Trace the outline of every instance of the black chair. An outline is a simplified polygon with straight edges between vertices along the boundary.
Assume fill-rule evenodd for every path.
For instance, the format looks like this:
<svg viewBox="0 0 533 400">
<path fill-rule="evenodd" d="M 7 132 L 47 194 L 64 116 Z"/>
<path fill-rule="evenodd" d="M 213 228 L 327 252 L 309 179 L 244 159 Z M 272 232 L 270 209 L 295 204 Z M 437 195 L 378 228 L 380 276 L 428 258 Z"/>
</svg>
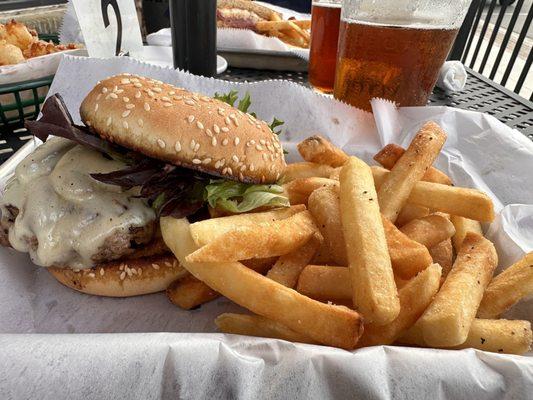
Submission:
<svg viewBox="0 0 533 400">
<path fill-rule="evenodd" d="M 504 70 L 503 75 L 495 81 L 505 87 L 510 75 L 515 67 L 515 63 L 522 48 L 533 18 L 533 5 L 530 5 L 526 18 L 521 28 L 516 27 L 520 30 L 509 60 L 502 63 L 502 60 L 509 43 L 525 0 L 517 0 L 507 28 L 501 26 L 507 9 L 516 0 L 491 0 L 489 5 L 486 0 L 473 0 L 448 58 L 452 60 L 461 60 L 464 64 L 491 79 L 495 80 L 497 72 Z M 519 94 L 524 84 L 533 60 L 533 51 L 530 49 L 526 60 L 513 91 Z M 495 51 L 494 44 L 500 31 L 505 32 L 491 69 L 486 71 L 490 55 Z M 483 55 L 481 50 L 482 44 L 486 39 L 485 37 L 490 24 L 494 24 Z M 494 23 L 492 20 L 497 2 L 501 6 Z M 528 99 L 533 101 L 533 92 Z M 482 25 L 478 33 L 478 28 L 482 20 Z"/>
</svg>

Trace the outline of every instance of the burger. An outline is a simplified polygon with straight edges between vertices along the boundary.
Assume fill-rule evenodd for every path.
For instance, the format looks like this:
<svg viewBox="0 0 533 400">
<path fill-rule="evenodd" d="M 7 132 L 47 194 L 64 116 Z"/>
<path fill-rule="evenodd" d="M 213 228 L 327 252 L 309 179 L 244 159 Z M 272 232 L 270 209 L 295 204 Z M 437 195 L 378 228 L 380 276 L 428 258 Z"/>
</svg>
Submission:
<svg viewBox="0 0 533 400">
<path fill-rule="evenodd" d="M 273 17 L 280 21 L 282 16 L 283 15 L 265 6 L 249 0 L 217 0 L 217 26 L 220 27 L 231 28 L 256 30 L 256 23 L 262 21 L 269 21 L 273 19 Z"/>
<path fill-rule="evenodd" d="M 152 293 L 165 290 L 171 282 L 187 274 L 161 239 L 159 220 L 160 216 L 188 217 L 196 220 L 209 217 L 209 213 L 237 213 L 289 205 L 278 182 L 286 166 L 282 147 L 277 135 L 269 125 L 247 112 L 249 100 L 248 96 L 234 108 L 235 95 L 208 97 L 152 79 L 128 74 L 120 74 L 99 82 L 84 99 L 80 107 L 80 114 L 84 125 L 75 125 L 59 94 L 49 97 L 43 106 L 41 120 L 26 123 L 27 130 L 45 142 L 22 161 L 6 184 L 0 204 L 0 244 L 29 254 L 33 263 L 46 269 L 62 284 L 87 294 L 122 297 Z"/>
</svg>

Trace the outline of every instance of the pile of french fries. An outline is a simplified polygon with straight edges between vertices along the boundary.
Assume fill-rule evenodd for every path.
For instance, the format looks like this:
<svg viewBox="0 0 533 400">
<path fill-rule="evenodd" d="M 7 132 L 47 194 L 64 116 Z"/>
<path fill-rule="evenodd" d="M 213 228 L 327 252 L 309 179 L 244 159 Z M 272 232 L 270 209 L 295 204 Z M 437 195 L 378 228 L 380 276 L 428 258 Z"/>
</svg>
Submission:
<svg viewBox="0 0 533 400">
<path fill-rule="evenodd" d="M 487 195 L 477 190 L 453 186 L 449 177 L 432 166 L 447 137 L 437 124 L 428 121 L 418 132 L 407 149 L 390 144 L 373 157 L 382 167 L 368 165 L 360 159 L 348 155 L 320 136 L 312 136 L 299 144 L 298 149 L 305 162 L 289 164 L 284 179 L 284 187 L 292 207 L 209 219 L 191 224 L 185 219 L 162 218 L 161 223 L 163 237 L 189 275 L 175 282 L 167 291 L 172 303 L 189 310 L 222 295 L 249 310 L 252 314 L 222 314 L 215 321 L 221 332 L 259 336 L 352 349 L 367 346 L 397 344 L 451 349 L 472 348 L 501 353 L 522 354 L 529 350 L 533 337 L 529 321 L 499 319 L 500 315 L 526 296 L 533 294 L 533 252 L 493 277 L 498 260 L 494 245 L 483 236 L 480 223 L 494 220 L 493 204 Z"/>
<path fill-rule="evenodd" d="M 258 32 L 267 36 L 277 37 L 284 42 L 293 46 L 304 48 L 308 48 L 310 44 L 310 36 L 311 20 L 298 20 L 294 19 L 282 20 L 277 13 L 272 13 L 271 21 L 258 21 L 255 27 Z"/>
</svg>

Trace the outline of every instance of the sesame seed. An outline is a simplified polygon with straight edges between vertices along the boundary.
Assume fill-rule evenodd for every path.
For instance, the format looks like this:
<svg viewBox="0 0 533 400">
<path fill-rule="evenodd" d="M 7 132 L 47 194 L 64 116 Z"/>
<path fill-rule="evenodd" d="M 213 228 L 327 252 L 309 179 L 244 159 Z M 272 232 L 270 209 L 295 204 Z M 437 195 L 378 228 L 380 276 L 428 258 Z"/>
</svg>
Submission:
<svg viewBox="0 0 533 400">
<path fill-rule="evenodd" d="M 210 158 L 206 158 L 201 162 L 204 164 L 208 164 L 213 160 Z"/>
<path fill-rule="evenodd" d="M 142 92 L 138 91 L 136 92 L 134 97 L 138 99 L 139 98 L 141 97 L 141 93 Z"/>
<path fill-rule="evenodd" d="M 194 139 L 192 139 L 190 143 L 190 148 L 192 151 L 195 147 L 196 143 Z"/>
<path fill-rule="evenodd" d="M 132 275 L 132 270 L 128 268 L 126 268 L 126 270 L 128 277 L 131 277 Z"/>
<path fill-rule="evenodd" d="M 121 84 L 129 84 L 130 82 L 130 80 L 128 79 L 122 79 L 121 82 Z"/>
<path fill-rule="evenodd" d="M 258 143 L 255 147 L 258 151 L 262 151 L 263 149 L 264 148 L 260 145 Z"/>
<path fill-rule="evenodd" d="M 166 147 L 166 143 L 161 139 L 157 139 L 157 143 L 162 149 Z"/>
<path fill-rule="evenodd" d="M 131 103 L 130 103 L 126 105 L 126 109 L 132 110 L 131 109 L 135 108 L 135 105 Z"/>
<path fill-rule="evenodd" d="M 150 106 L 149 104 L 145 102 L 144 105 L 144 110 L 146 111 L 150 111 Z"/>
<path fill-rule="evenodd" d="M 174 100 L 179 101 L 181 101 L 183 98 L 183 96 L 176 96 L 175 95 Z"/>
<path fill-rule="evenodd" d="M 125 96 L 121 99 L 126 103 L 127 103 L 131 100 L 127 97 Z"/>
<path fill-rule="evenodd" d="M 137 82 L 135 84 L 134 82 L 134 87 L 139 88 L 143 87 L 141 86 L 143 85 Z"/>
<path fill-rule="evenodd" d="M 123 76 L 133 76 L 129 73 L 122 73 Z"/>
<path fill-rule="evenodd" d="M 121 89 L 117 90 L 115 92 L 117 95 L 122 93 L 125 91 Z"/>
<path fill-rule="evenodd" d="M 276 175 L 276 180 L 279 180 L 281 174 L 279 171 Z"/>
<path fill-rule="evenodd" d="M 125 129 L 129 129 L 129 125 L 128 125 L 127 121 L 123 121 L 123 126 Z"/>
<path fill-rule="evenodd" d="M 205 102 L 209 102 L 212 100 L 208 97 L 205 96 L 200 99 Z"/>
<path fill-rule="evenodd" d="M 268 161 L 268 154 L 264 153 L 262 155 L 263 160 Z"/>
<path fill-rule="evenodd" d="M 216 134 L 220 133 L 220 129 L 218 125 L 216 124 L 214 124 L 213 127 L 213 129 Z"/>
<path fill-rule="evenodd" d="M 165 107 L 171 107 L 173 104 L 169 102 L 164 102 L 163 105 Z"/>
<path fill-rule="evenodd" d="M 187 118 L 188 122 L 191 123 L 195 120 L 195 119 L 194 115 L 189 115 Z"/>
<path fill-rule="evenodd" d="M 103 87 L 101 92 L 104 94 L 108 92 L 108 89 L 105 87 Z"/>
<path fill-rule="evenodd" d="M 180 152 L 181 150 L 181 143 L 178 141 L 176 142 L 174 147 L 176 152 Z"/>
<path fill-rule="evenodd" d="M 226 167 L 222 170 L 222 174 L 226 174 L 228 170 L 228 167 Z"/>
<path fill-rule="evenodd" d="M 194 152 L 198 152 L 198 151 L 200 147 L 200 143 L 198 143 L 195 145 Z"/>
<path fill-rule="evenodd" d="M 137 275 L 137 270 L 135 268 L 131 268 L 130 270 L 133 275 Z"/>
<path fill-rule="evenodd" d="M 233 172 L 231 168 L 229 167 L 227 167 L 227 172 L 229 175 L 233 175 Z"/>
<path fill-rule="evenodd" d="M 239 178 L 241 181 L 244 180 L 244 176 L 241 171 L 240 173 L 239 171 Z"/>
<path fill-rule="evenodd" d="M 110 126 L 112 122 L 112 118 L 110 117 L 108 117 L 106 122 L 106 126 Z"/>
<path fill-rule="evenodd" d="M 228 144 L 228 139 L 226 138 L 222 141 L 222 145 L 225 146 Z"/>
<path fill-rule="evenodd" d="M 118 90 L 118 86 L 115 85 L 113 89 L 113 92 L 117 92 Z"/>
<path fill-rule="evenodd" d="M 91 272 L 91 273 L 86 274 L 91 278 L 95 278 L 95 274 Z"/>
<path fill-rule="evenodd" d="M 124 280 L 126 276 L 126 272 L 124 270 L 120 275 L 120 280 Z"/>
<path fill-rule="evenodd" d="M 100 268 L 100 274 L 102 277 L 105 273 L 105 272 L 104 268 Z"/>
<path fill-rule="evenodd" d="M 192 160 L 193 164 L 200 164 L 203 162 L 199 159 L 196 158 Z"/>
<path fill-rule="evenodd" d="M 254 165 L 252 162 L 249 167 L 249 169 L 252 173 L 255 169 Z"/>
<path fill-rule="evenodd" d="M 151 264 L 152 268 L 156 269 L 154 270 L 159 270 L 160 266 L 157 264 L 153 264 L 155 263 Z"/>
<path fill-rule="evenodd" d="M 193 96 L 192 94 L 192 98 L 196 101 L 199 101 L 199 97 L 195 94 Z"/>
<path fill-rule="evenodd" d="M 240 139 L 239 137 L 235 137 L 234 141 L 234 145 L 236 146 L 240 143 Z"/>
<path fill-rule="evenodd" d="M 220 108 L 218 110 L 218 114 L 222 116 L 224 115 L 224 109 Z"/>
<path fill-rule="evenodd" d="M 263 145 L 267 144 L 265 143 L 267 142 L 263 139 L 260 139 L 260 143 Z"/>
<path fill-rule="evenodd" d="M 230 125 L 231 121 L 229 118 L 230 117 L 226 117 L 224 121 L 225 121 L 226 125 Z"/>
<path fill-rule="evenodd" d="M 225 165 L 226 161 L 226 159 L 221 159 L 220 161 L 220 165 L 223 166 Z"/>
<path fill-rule="evenodd" d="M 170 267 L 171 267 L 172 264 L 170 262 L 166 261 L 164 263 L 165 266 Z"/>
<path fill-rule="evenodd" d="M 213 137 L 211 141 L 212 146 L 216 146 L 217 145 L 217 141 L 216 137 Z"/>
<path fill-rule="evenodd" d="M 160 98 L 162 99 L 160 100 L 168 102 L 172 101 L 169 99 L 171 98 L 169 98 L 165 96 L 164 96 Z"/>
<path fill-rule="evenodd" d="M 221 131 L 226 133 L 229 132 L 229 128 L 225 127 L 223 127 L 222 126 Z"/>
<path fill-rule="evenodd" d="M 175 94 L 175 91 L 171 91 L 167 94 L 171 96 Z"/>
<path fill-rule="evenodd" d="M 117 94 L 113 93 L 110 93 L 108 96 L 111 98 L 116 99 L 118 98 Z"/>
<path fill-rule="evenodd" d="M 137 122 L 137 123 L 139 127 L 143 127 L 144 122 L 143 121 L 140 117 Z"/>
<path fill-rule="evenodd" d="M 185 103 L 186 105 L 195 106 L 196 103 L 194 101 L 190 100 L 186 100 Z"/>
<path fill-rule="evenodd" d="M 162 91 L 163 90 L 159 87 L 153 87 L 152 90 L 157 93 L 161 93 Z"/>
<path fill-rule="evenodd" d="M 99 106 L 99 105 L 100 104 L 96 103 L 94 108 L 94 112 L 96 112 L 98 110 Z"/>
<path fill-rule="evenodd" d="M 155 96 L 154 92 L 148 89 L 147 92 L 148 96 L 154 98 L 152 97 L 156 97 Z"/>
<path fill-rule="evenodd" d="M 221 165 L 221 160 L 220 160 L 216 161 L 216 162 L 214 166 L 216 169 L 220 168 L 222 164 Z"/>
<path fill-rule="evenodd" d="M 237 163 L 239 162 L 239 160 L 238 156 L 234 155 L 233 154 L 232 159 L 233 161 Z"/>
<path fill-rule="evenodd" d="M 213 137 L 213 134 L 211 130 L 210 129 L 206 129 L 205 132 L 208 137 Z"/>
<path fill-rule="evenodd" d="M 122 271 L 124 270 L 125 266 L 126 265 L 122 264 L 119 266 L 119 270 Z"/>
<path fill-rule="evenodd" d="M 131 110 L 125 110 L 122 114 L 121 116 L 124 118 L 128 116 L 129 116 L 129 115 L 131 112 Z"/>
<path fill-rule="evenodd" d="M 242 165 L 240 168 L 241 173 L 242 172 L 246 171 L 247 167 L 246 165 Z"/>
<path fill-rule="evenodd" d="M 196 124 L 198 128 L 203 130 L 204 129 L 204 125 L 199 121 L 197 121 Z"/>
<path fill-rule="evenodd" d="M 274 155 L 272 154 L 270 154 L 270 159 L 273 163 L 274 159 Z M 272 167 L 274 167 L 274 164 L 272 164 Z"/>
</svg>

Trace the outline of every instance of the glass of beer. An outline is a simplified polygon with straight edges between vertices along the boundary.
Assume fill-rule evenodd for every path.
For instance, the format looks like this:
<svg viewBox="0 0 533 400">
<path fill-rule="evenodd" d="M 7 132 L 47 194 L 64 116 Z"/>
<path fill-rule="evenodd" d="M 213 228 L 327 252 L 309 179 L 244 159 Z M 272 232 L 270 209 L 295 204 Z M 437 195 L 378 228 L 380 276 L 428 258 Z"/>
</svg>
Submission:
<svg viewBox="0 0 533 400">
<path fill-rule="evenodd" d="M 390 100 L 401 106 L 425 106 L 438 77 L 439 71 L 446 58 L 470 4 L 469 0 L 444 1 L 440 0 L 343 0 L 334 91 L 335 98 L 362 109 L 371 111 L 370 99 L 377 97 Z"/>
<path fill-rule="evenodd" d="M 334 85 L 339 29 L 342 0 L 314 0 L 312 4 L 311 38 L 309 68 L 309 83 L 316 89 L 325 93 L 332 93 Z"/>
</svg>

